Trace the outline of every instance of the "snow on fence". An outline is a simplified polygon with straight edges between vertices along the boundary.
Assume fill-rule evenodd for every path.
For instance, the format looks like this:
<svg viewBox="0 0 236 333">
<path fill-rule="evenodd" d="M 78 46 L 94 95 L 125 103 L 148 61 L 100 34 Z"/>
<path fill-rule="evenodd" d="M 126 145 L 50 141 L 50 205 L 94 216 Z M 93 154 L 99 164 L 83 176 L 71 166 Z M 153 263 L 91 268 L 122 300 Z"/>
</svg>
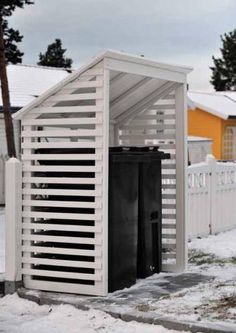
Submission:
<svg viewBox="0 0 236 333">
<path fill-rule="evenodd" d="M 217 162 L 212 155 L 207 155 L 206 162 L 193 165 L 188 167 L 188 209 L 187 213 L 188 229 L 188 237 L 191 238 L 199 236 L 204 236 L 228 230 L 236 226 L 236 206 L 235 202 L 236 196 L 236 163 L 226 162 Z"/>
</svg>

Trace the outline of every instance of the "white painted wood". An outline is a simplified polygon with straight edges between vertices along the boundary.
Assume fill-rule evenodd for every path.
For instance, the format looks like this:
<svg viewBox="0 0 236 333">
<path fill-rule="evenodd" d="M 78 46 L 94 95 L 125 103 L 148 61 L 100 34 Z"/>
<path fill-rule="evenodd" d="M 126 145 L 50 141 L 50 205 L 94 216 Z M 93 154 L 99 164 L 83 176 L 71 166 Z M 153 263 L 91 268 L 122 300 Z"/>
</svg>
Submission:
<svg viewBox="0 0 236 333">
<path fill-rule="evenodd" d="M 102 131 L 89 129 L 90 130 L 85 129 L 73 130 L 74 131 L 68 130 L 63 129 L 61 130 L 56 130 L 30 131 L 25 131 L 22 133 L 22 137 L 70 137 L 87 137 L 98 136 L 102 136 Z"/>
<path fill-rule="evenodd" d="M 55 107 L 47 101 L 44 105 L 39 107 L 29 116 L 22 121 L 23 127 L 22 135 L 23 141 L 22 145 L 23 151 L 23 222 L 22 226 L 23 230 L 23 271 L 25 286 L 29 288 L 32 276 L 42 275 L 46 277 L 45 285 L 51 285 L 50 277 L 62 278 L 75 276 L 78 278 L 84 276 L 66 272 L 43 271 L 35 269 L 32 265 L 37 264 L 55 265 L 59 264 L 69 267 L 94 267 L 96 272 L 89 277 L 96 283 L 90 289 L 89 294 L 105 295 L 103 288 L 103 278 L 102 274 L 104 267 L 102 263 L 104 252 L 100 251 L 103 245 L 102 233 L 104 228 L 102 224 L 103 218 L 102 212 L 103 204 L 102 199 L 103 195 L 102 188 L 103 181 L 102 177 L 103 167 L 103 114 L 103 88 L 101 84 L 101 74 L 97 76 L 83 76 L 82 85 L 86 89 L 86 80 L 94 79 L 95 84 L 89 84 L 89 86 L 96 86 L 96 93 L 86 94 L 76 94 L 70 95 L 65 99 L 73 99 L 96 98 L 96 105 L 75 107 Z M 88 256 L 95 256 L 95 260 L 91 266 L 87 263 L 69 260 L 62 261 L 35 257 L 35 254 L 48 253 Z M 50 154 L 47 150 L 47 154 L 36 154 L 34 150 L 40 148 L 96 148 L 96 153 L 91 154 Z M 62 171 L 71 172 L 94 173 L 95 178 L 71 177 L 42 177 L 34 177 L 33 172 L 58 172 L 58 176 Z M 90 208 L 95 209 L 95 214 L 45 212 L 43 207 L 55 207 L 58 211 L 59 207 L 83 208 Z M 95 184 L 95 190 L 81 190 L 65 189 L 63 184 Z M 59 231 L 94 233 L 94 238 L 79 237 L 75 234 L 70 237 L 54 234 Z M 95 250 L 86 250 L 63 248 L 63 243 L 74 244 L 94 245 Z M 69 220 L 78 221 L 82 220 L 95 221 L 95 226 L 70 225 Z M 75 165 L 68 165 L 68 161 L 81 161 L 94 161 L 95 166 Z M 48 248 L 44 246 L 36 246 L 39 241 L 47 245 L 48 242 L 61 243 L 62 248 Z M 41 165 L 43 160 L 52 161 L 66 161 L 64 165 Z M 78 196 L 79 201 L 61 201 L 63 196 Z M 66 95 L 71 91 L 63 88 L 55 98 L 62 99 L 62 94 Z M 94 202 L 81 201 L 79 196 L 87 196 L 94 198 Z M 56 189 L 47 188 L 47 184 L 59 184 Z M 50 195 L 58 195 L 58 200 L 49 200 Z M 52 219 L 60 220 L 62 224 L 49 223 Z M 50 138 L 50 142 L 39 142 L 40 138 Z M 41 115 L 45 115 L 44 119 L 34 118 Z M 75 83 L 75 89 L 80 88 L 79 84 Z M 65 289 L 72 284 L 67 283 Z M 103 67 L 98 72 L 103 73 Z M 38 131 L 37 126 L 43 127 Z M 95 82 L 100 79 L 99 85 Z M 50 114 L 49 119 L 45 114 Z M 74 118 L 68 118 L 71 114 Z M 41 200 L 46 196 L 47 200 Z M 86 288 L 82 285 L 85 293 Z M 97 280 L 96 276 L 101 276 Z M 71 109 L 71 113 L 67 110 Z"/>
<path fill-rule="evenodd" d="M 6 163 L 6 198 L 5 221 L 6 219 L 5 228 L 5 255 L 6 259 L 5 270 L 5 280 L 13 282 L 16 281 L 21 281 L 21 214 L 21 198 L 22 170 L 21 162 L 15 158 L 10 158 Z"/>
<path fill-rule="evenodd" d="M 65 125 L 69 125 L 92 124 L 96 124 L 98 120 L 95 118 L 91 118 L 93 117 L 89 118 L 72 118 L 48 119 L 32 119 L 22 120 L 22 124 L 23 126 L 27 125 L 40 126 L 48 126 Z"/>
<path fill-rule="evenodd" d="M 44 219 L 48 219 L 52 218 L 59 219 L 81 220 L 85 220 L 92 221 L 90 220 L 100 221 L 101 219 L 101 215 L 97 214 L 79 214 L 67 213 L 63 213 L 57 214 L 59 213 L 43 212 L 23 212 L 22 215 L 23 217 L 27 217 Z"/>
<path fill-rule="evenodd" d="M 177 88 L 175 92 L 176 96 L 176 260 L 177 270 L 182 271 L 186 269 L 187 265 L 187 244 L 186 221 L 186 215 L 187 189 L 186 185 L 187 173 L 187 143 L 186 145 L 187 137 L 187 113 L 186 90 L 186 83 Z"/>
<path fill-rule="evenodd" d="M 99 263 L 98 260 L 96 263 L 92 262 L 77 261 L 67 260 L 54 260 L 42 258 L 37 258 L 29 257 L 31 258 L 25 257 L 23 257 L 22 260 L 23 263 L 34 264 L 40 265 L 38 264 L 44 265 L 68 267 L 86 268 L 101 269 L 102 266 L 100 261 Z"/>
<path fill-rule="evenodd" d="M 59 282 L 41 281 L 37 280 L 33 280 L 28 283 L 28 288 L 31 289 L 36 289 L 48 291 L 59 292 L 70 293 L 75 294 L 94 295 L 95 293 L 99 296 L 103 296 L 103 292 L 100 290 L 95 290 L 94 286 L 79 284 L 71 283 Z"/>
<path fill-rule="evenodd" d="M 185 75 L 182 73 L 170 71 L 163 68 L 158 68 L 150 66 L 146 66 L 141 64 L 132 63 L 132 62 L 106 58 L 108 59 L 105 59 L 105 68 L 112 70 L 129 73 L 155 78 L 172 81 L 177 82 L 185 82 Z"/>
<path fill-rule="evenodd" d="M 109 86 L 110 76 L 110 72 L 107 68 L 104 71 L 104 108 L 103 137 L 103 195 L 102 199 L 103 203 L 103 207 L 102 211 L 103 217 L 103 271 L 103 295 L 106 295 L 108 292 L 108 194 L 109 172 L 109 121 L 111 117 L 110 112 L 109 97 L 110 93 Z"/>
<path fill-rule="evenodd" d="M 23 189 L 22 193 L 24 194 L 35 195 L 53 195 L 72 196 L 92 196 L 90 197 L 96 196 L 100 196 L 101 194 L 101 190 L 74 190 L 56 189 L 41 189 L 33 188 L 29 189 L 25 188 L 27 189 Z"/>
<path fill-rule="evenodd" d="M 185 77 L 188 70 L 176 67 L 157 65 L 144 59 L 133 58 L 122 55 L 116 56 L 111 52 L 68 79 L 30 106 L 32 110 L 26 109 L 19 116 L 25 115 L 22 120 L 23 178 L 22 182 L 23 206 L 23 267 L 25 287 L 30 288 L 101 295 L 107 295 L 108 277 L 108 162 L 109 132 L 111 127 L 111 140 L 112 144 L 143 145 L 152 144 L 171 154 L 171 163 L 163 163 L 162 173 L 163 177 L 163 224 L 166 228 L 163 233 L 163 249 L 167 250 L 162 263 L 169 263 L 169 269 L 176 270 L 178 246 L 175 241 L 175 230 L 178 238 L 181 230 L 176 228 L 175 219 L 180 217 L 178 205 L 183 205 L 180 200 L 177 203 L 176 194 L 180 187 L 177 179 L 179 174 L 175 170 L 175 164 L 182 163 L 181 142 L 181 115 L 176 117 L 179 122 L 177 128 L 175 124 L 175 89 L 179 87 L 179 82 L 185 82 Z M 83 267 L 79 262 L 55 260 L 47 258 L 39 258 L 40 253 L 47 253 L 94 256 L 95 273 L 91 279 L 95 285 L 89 286 L 72 283 L 50 281 L 55 277 L 63 279 L 73 276 L 79 277 L 81 275 L 67 272 L 55 272 L 51 270 L 39 271 L 32 265 L 43 263 L 49 266 L 61 264 L 67 267 Z M 47 151 L 43 154 L 35 154 L 38 148 L 48 149 L 87 148 L 94 148 L 95 154 L 54 154 Z M 93 208 L 95 214 L 55 213 L 60 207 L 83 208 Z M 66 231 L 95 232 L 94 238 L 80 237 L 65 237 L 60 233 L 54 231 Z M 59 177 L 62 171 L 67 172 L 87 172 L 95 173 L 89 178 Z M 65 189 L 64 184 L 95 184 L 95 190 L 79 190 Z M 79 220 L 80 219 L 96 220 L 96 227 L 71 225 L 65 220 Z M 79 196 L 89 195 L 95 202 L 72 201 L 63 201 L 63 196 L 75 195 Z M 73 242 L 77 244 L 94 244 L 94 251 L 68 248 Z M 94 166 L 82 166 L 68 165 L 68 161 L 87 161 L 94 161 Z M 46 245 L 51 242 L 61 244 L 61 248 L 37 246 L 38 242 Z M 86 104 L 95 104 L 91 106 L 69 106 L 76 101 L 87 100 Z M 184 95 L 177 93 L 176 108 L 181 113 L 180 105 Z M 57 177 L 44 177 L 47 172 L 60 172 Z M 37 276 L 45 274 L 46 281 L 31 280 Z M 50 223 L 51 219 L 60 219 L 63 224 Z M 61 165 L 49 165 L 55 158 Z M 53 212 L 45 211 L 45 207 L 54 207 Z M 61 107 L 52 104 L 60 101 L 64 102 Z M 53 190 L 49 184 L 57 184 L 57 188 Z M 50 161 L 48 165 L 42 164 L 44 160 Z M 59 197 L 50 200 L 50 195 Z M 65 241 L 68 247 L 62 248 Z M 97 281 L 94 276 L 101 277 Z M 35 177 L 34 172 L 40 172 Z M 111 72 L 116 68 L 118 72 Z"/>
<path fill-rule="evenodd" d="M 62 254 L 62 248 L 52 247 L 34 246 L 30 246 L 24 245 L 23 244 L 22 249 L 24 252 L 25 253 L 31 253 L 29 252 L 36 253 L 57 254 Z M 63 250 L 63 254 L 67 255 L 84 256 L 101 257 L 102 254 L 101 247 L 99 249 L 99 247 L 95 250 L 86 250 L 70 248 L 64 248 Z"/>
<path fill-rule="evenodd" d="M 49 99 L 50 102 L 70 101 L 88 100 L 93 100 L 100 99 L 104 96 L 101 94 L 97 93 L 79 94 L 60 94 L 60 93 L 54 96 Z"/>
<path fill-rule="evenodd" d="M 30 114 L 34 115 L 49 114 L 62 114 L 60 113 L 67 114 L 80 113 L 97 112 L 101 112 L 103 111 L 102 108 L 95 105 L 90 105 L 92 106 L 73 106 L 67 107 L 69 106 L 64 107 L 60 106 L 56 107 L 57 106 L 49 107 L 39 107 L 32 110 Z M 33 116 L 32 119 L 34 119 Z"/>
<path fill-rule="evenodd" d="M 34 149 L 41 148 L 68 148 L 69 145 L 71 149 L 72 148 L 101 148 L 102 144 L 102 141 L 98 141 L 98 140 L 95 142 L 88 141 L 74 142 L 69 142 L 71 141 L 63 142 L 47 142 L 33 143 L 23 142 L 21 146 L 22 146 L 22 148 Z"/>
<path fill-rule="evenodd" d="M 39 229 L 44 230 L 53 230 L 64 231 L 83 232 L 100 232 L 102 231 L 102 227 L 97 222 L 95 227 L 91 226 L 73 225 L 49 224 L 51 223 L 23 223 L 22 226 L 23 229 L 30 229 L 35 230 Z"/>
<path fill-rule="evenodd" d="M 72 83 L 70 83 L 63 89 L 77 89 L 81 88 L 96 87 L 103 87 L 103 80 L 101 79 L 96 79 L 98 80 L 90 81 L 79 81 L 77 80 Z"/>
<path fill-rule="evenodd" d="M 58 277 L 59 273 L 61 278 L 79 279 L 88 280 L 96 280 L 100 281 L 101 279 L 101 274 L 90 274 L 69 272 L 57 271 L 44 270 L 30 269 L 24 269 L 23 267 L 22 272 L 23 274 L 28 275 L 40 276 L 51 277 Z"/>
<path fill-rule="evenodd" d="M 24 154 L 22 155 L 22 159 L 23 161 L 38 160 L 38 161 L 43 160 L 85 160 L 101 160 L 103 155 L 95 153 L 97 154 L 32 154 L 28 155 Z"/>
<path fill-rule="evenodd" d="M 207 236 L 212 233 L 213 234 L 229 230 L 236 226 L 236 208 L 234 203 L 236 192 L 236 164 L 232 163 L 224 163 L 216 162 L 213 156 L 208 155 L 205 163 L 197 164 L 188 167 L 188 237 L 190 238 Z"/>
<path fill-rule="evenodd" d="M 96 172 L 101 172 L 102 169 L 101 166 L 79 166 L 81 165 L 75 166 L 66 165 L 64 166 L 48 165 L 46 166 L 23 166 L 23 171 L 28 171 L 37 172 L 42 171 L 49 172 L 53 171 L 54 172 Z"/>
<path fill-rule="evenodd" d="M 23 177 L 23 182 L 26 183 L 39 184 L 39 183 L 43 184 L 47 183 L 45 184 L 101 184 L 102 182 L 102 180 L 101 175 L 100 177 L 92 178 L 75 178 L 63 177 L 59 178 L 55 177 Z"/>
<path fill-rule="evenodd" d="M 58 207 L 77 208 L 101 208 L 102 204 L 101 205 L 101 200 L 96 200 L 96 202 L 72 201 L 55 201 L 49 200 L 51 201 L 45 200 L 23 200 L 22 202 L 23 206 L 45 207 Z"/>
<path fill-rule="evenodd" d="M 44 241 L 51 242 L 66 243 L 73 244 L 71 243 L 78 244 L 93 244 L 91 245 L 97 244 L 101 245 L 102 244 L 102 240 L 100 235 L 95 238 L 91 238 L 73 237 L 53 236 L 45 235 L 25 234 L 23 234 L 22 238 L 23 240 L 34 241 L 39 241 L 46 242 Z M 62 253 L 63 255 L 63 251 L 62 249 Z"/>
</svg>

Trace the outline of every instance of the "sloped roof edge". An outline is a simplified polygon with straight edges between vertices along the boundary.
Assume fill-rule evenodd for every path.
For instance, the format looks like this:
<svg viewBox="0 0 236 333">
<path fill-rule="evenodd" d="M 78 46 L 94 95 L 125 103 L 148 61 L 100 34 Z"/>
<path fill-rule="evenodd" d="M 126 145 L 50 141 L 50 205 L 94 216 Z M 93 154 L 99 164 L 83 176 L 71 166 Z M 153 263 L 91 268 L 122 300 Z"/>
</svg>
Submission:
<svg viewBox="0 0 236 333">
<path fill-rule="evenodd" d="M 13 115 L 13 119 L 19 120 L 28 112 L 35 107 L 43 102 L 49 97 L 54 94 L 68 83 L 75 79 L 83 73 L 100 62 L 106 58 L 108 58 L 120 60 L 127 61 L 152 67 L 160 68 L 174 72 L 177 72 L 186 74 L 192 71 L 191 67 L 176 65 L 178 66 L 162 63 L 156 62 L 156 61 L 141 57 L 129 54 L 111 50 L 107 50 L 96 57 L 83 66 L 78 70 L 69 75 L 64 79 L 31 102 Z"/>
</svg>

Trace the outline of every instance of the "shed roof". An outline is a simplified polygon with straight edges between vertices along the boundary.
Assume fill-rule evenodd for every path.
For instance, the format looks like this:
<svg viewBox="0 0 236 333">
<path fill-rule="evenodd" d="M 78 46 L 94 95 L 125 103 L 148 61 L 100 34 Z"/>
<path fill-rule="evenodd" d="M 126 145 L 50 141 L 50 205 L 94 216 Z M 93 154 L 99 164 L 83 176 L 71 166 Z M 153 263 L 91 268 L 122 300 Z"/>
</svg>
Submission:
<svg viewBox="0 0 236 333">
<path fill-rule="evenodd" d="M 24 115 L 26 113 L 43 102 L 49 97 L 54 94 L 70 82 L 76 79 L 82 74 L 103 60 L 106 61 L 106 68 L 113 70 L 113 75 L 110 80 L 124 72 L 130 74 L 130 77 L 119 81 L 119 87 L 110 91 L 111 99 L 111 104 L 114 100 L 116 103 L 112 106 L 115 114 L 117 103 L 121 94 L 125 94 L 130 93 L 133 87 L 136 89 L 141 83 L 137 78 L 137 75 L 145 77 L 146 76 L 160 79 L 162 83 L 170 81 L 177 82 L 185 82 L 186 78 L 186 74 L 190 72 L 192 68 L 184 66 L 177 66 L 158 62 L 138 56 L 123 53 L 115 51 L 107 50 L 107 51 L 91 60 L 90 62 L 71 74 L 46 92 L 19 111 L 14 116 L 15 119 L 21 119 Z M 150 86 L 146 88 L 146 94 L 151 91 L 158 88 L 158 85 L 150 82 L 142 82 L 142 84 L 146 84 Z M 137 94 L 136 101 L 133 97 L 133 105 L 141 98 Z M 126 107 L 131 107 L 126 101 Z M 113 81 L 113 86 L 116 84 Z"/>
<path fill-rule="evenodd" d="M 48 67 L 32 65 L 25 65 L 19 64 L 15 65 L 9 64 L 7 67 L 7 71 L 8 77 L 10 94 L 11 106 L 14 108 L 22 108 L 31 102 L 37 97 L 63 79 L 68 76 L 69 72 L 64 69 Z M 0 95 L 0 107 L 2 104 L 2 98 Z"/>
<path fill-rule="evenodd" d="M 188 98 L 192 103 L 189 108 L 195 107 L 199 108 L 204 111 L 208 112 L 214 115 L 223 119 L 236 118 L 236 92 L 231 92 L 225 91 L 227 92 L 214 92 L 210 93 L 202 92 L 188 92 Z"/>
</svg>

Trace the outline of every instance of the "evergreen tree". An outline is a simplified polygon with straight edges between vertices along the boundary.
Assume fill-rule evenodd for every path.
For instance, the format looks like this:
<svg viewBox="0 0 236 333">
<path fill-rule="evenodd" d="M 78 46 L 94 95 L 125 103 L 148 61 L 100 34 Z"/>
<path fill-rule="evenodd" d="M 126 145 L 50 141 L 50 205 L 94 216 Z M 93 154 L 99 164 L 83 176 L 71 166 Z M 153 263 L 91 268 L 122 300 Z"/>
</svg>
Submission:
<svg viewBox="0 0 236 333">
<path fill-rule="evenodd" d="M 60 39 L 54 39 L 56 40 L 52 44 L 48 45 L 47 50 L 44 54 L 40 53 L 39 56 L 39 60 L 38 65 L 49 66 L 53 67 L 66 68 L 71 68 L 72 63 L 72 59 L 68 58 L 64 58 L 66 57 L 64 55 L 66 51 L 67 50 L 62 48 L 62 43 Z"/>
<path fill-rule="evenodd" d="M 209 68 L 212 70 L 211 84 L 212 83 L 216 91 L 236 90 L 236 29 L 226 34 L 221 37 L 222 44 L 222 48 L 220 48 L 221 54 L 221 58 L 212 57 L 215 66 Z"/>
<path fill-rule="evenodd" d="M 16 44 L 22 41 L 23 37 L 24 36 L 20 35 L 19 31 L 8 27 L 8 23 L 5 19 L 3 22 L 4 46 L 5 48 L 5 56 L 7 63 L 17 64 L 22 62 L 22 56 L 25 54 L 19 50 Z"/>
<path fill-rule="evenodd" d="M 9 28 L 7 35 L 7 30 L 8 24 L 4 18 L 12 15 L 13 11 L 17 8 L 24 8 L 25 5 L 32 4 L 32 1 L 26 0 L 1 0 L 0 5 L 0 73 L 1 89 L 3 105 L 3 111 L 5 124 L 6 136 L 8 152 L 9 157 L 16 157 L 16 152 L 14 138 L 14 132 L 11 114 L 10 109 L 10 102 L 8 81 L 6 69 L 6 65 L 5 46 L 6 48 L 6 54 L 9 54 L 9 56 L 12 56 L 12 51 L 14 50 L 14 46 L 12 49 L 12 41 L 16 42 L 22 38 L 19 33 L 13 29 L 9 32 Z M 21 53 L 13 57 L 13 61 L 17 61 L 17 57 L 21 57 Z M 6 37 L 6 41 L 4 43 L 4 36 Z M 4 32 L 4 27 L 5 29 L 5 35 Z"/>
</svg>

